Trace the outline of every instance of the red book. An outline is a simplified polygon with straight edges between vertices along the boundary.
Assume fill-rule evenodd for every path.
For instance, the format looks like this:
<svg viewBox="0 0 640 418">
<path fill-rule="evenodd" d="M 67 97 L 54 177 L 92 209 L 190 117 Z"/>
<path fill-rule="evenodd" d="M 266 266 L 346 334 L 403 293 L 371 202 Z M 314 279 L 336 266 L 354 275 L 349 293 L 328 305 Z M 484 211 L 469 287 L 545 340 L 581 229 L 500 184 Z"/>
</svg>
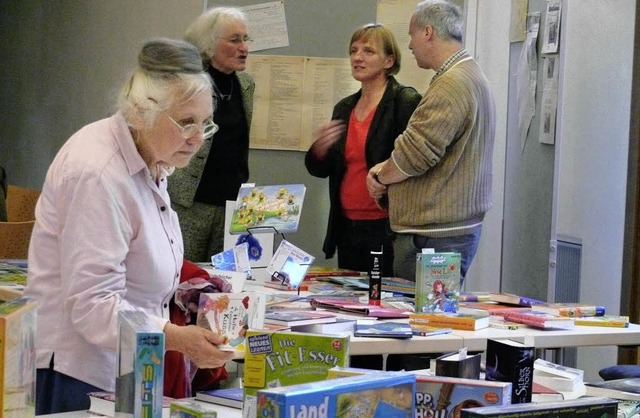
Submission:
<svg viewBox="0 0 640 418">
<path fill-rule="evenodd" d="M 504 314 L 504 320 L 525 324 L 537 328 L 574 328 L 574 319 L 566 317 L 561 317 L 533 310 L 526 312 L 509 312 Z"/>
</svg>

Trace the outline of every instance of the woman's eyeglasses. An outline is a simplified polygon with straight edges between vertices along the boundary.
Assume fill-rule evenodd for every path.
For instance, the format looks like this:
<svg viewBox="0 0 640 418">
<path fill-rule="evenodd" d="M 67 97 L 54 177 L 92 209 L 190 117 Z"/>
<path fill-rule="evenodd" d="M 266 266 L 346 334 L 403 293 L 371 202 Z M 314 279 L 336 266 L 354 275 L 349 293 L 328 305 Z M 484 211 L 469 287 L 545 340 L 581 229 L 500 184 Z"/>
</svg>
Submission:
<svg viewBox="0 0 640 418">
<path fill-rule="evenodd" d="M 209 138 L 215 134 L 219 129 L 218 125 L 214 123 L 213 119 L 208 119 L 200 126 L 194 123 L 190 123 L 182 125 L 177 122 L 168 114 L 166 114 L 169 119 L 178 127 L 183 138 L 186 139 L 192 138 L 194 136 L 198 133 L 202 133 L 205 139 Z"/>
</svg>

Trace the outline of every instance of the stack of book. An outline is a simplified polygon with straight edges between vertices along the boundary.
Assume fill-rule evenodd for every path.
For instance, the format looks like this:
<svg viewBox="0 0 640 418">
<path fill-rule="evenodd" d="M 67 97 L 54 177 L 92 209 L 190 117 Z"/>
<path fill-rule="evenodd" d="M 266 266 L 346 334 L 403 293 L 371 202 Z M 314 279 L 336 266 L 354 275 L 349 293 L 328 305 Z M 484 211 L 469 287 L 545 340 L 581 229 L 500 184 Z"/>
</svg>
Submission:
<svg viewBox="0 0 640 418">
<path fill-rule="evenodd" d="M 575 392 L 581 390 L 583 383 L 583 377 L 584 373 L 582 370 L 558 364 L 541 359 L 536 359 L 534 363 L 534 369 L 533 380 L 540 384 L 561 392 Z"/>
<path fill-rule="evenodd" d="M 468 314 L 459 312 L 461 313 L 413 313 L 409 314 L 409 323 L 418 330 L 423 326 L 447 328 L 462 330 L 468 330 L 473 331 L 489 327 L 489 315 L 484 315 Z"/>
</svg>

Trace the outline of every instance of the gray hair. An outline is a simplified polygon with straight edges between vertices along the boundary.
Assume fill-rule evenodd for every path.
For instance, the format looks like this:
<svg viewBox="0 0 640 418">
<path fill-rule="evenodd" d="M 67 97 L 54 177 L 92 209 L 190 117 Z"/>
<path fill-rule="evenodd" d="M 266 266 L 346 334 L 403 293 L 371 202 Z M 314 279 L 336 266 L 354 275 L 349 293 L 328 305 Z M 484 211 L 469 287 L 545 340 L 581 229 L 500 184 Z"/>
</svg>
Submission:
<svg viewBox="0 0 640 418">
<path fill-rule="evenodd" d="M 156 38 L 145 43 L 138 55 L 138 63 L 127 82 L 120 90 L 117 105 L 118 110 L 122 112 L 129 126 L 138 129 L 152 126 L 160 113 L 176 105 L 188 102 L 203 92 L 212 92 L 212 82 L 210 76 L 204 71 L 197 49 L 191 44 L 184 41 L 165 38 Z"/>
<path fill-rule="evenodd" d="M 435 31 L 442 40 L 455 40 L 461 43 L 463 42 L 463 23 L 462 12 L 458 6 L 445 0 L 424 0 L 417 5 L 414 12 L 413 18 L 420 27 L 432 26 Z"/>
<path fill-rule="evenodd" d="M 187 29 L 183 38 L 195 45 L 200 53 L 202 61 L 205 65 L 209 63 L 211 58 L 215 53 L 216 38 L 220 35 L 227 24 L 231 22 L 241 21 L 247 24 L 247 18 L 244 12 L 238 8 L 230 7 L 217 7 L 209 10 L 200 15 Z"/>
</svg>

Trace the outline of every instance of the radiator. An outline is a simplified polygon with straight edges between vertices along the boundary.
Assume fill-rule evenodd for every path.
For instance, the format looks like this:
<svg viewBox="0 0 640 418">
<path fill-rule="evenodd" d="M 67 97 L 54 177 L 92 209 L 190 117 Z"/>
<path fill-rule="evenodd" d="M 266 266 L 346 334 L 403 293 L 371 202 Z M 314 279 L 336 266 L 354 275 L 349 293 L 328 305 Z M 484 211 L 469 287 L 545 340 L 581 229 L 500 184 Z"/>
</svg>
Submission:
<svg viewBox="0 0 640 418">
<path fill-rule="evenodd" d="M 580 238 L 558 237 L 558 240 L 551 240 L 550 275 L 548 294 L 548 300 L 556 302 L 579 302 L 581 275 L 581 264 L 582 244 Z M 562 364 L 575 368 L 577 363 L 577 348 L 566 348 L 562 350 Z"/>
</svg>

